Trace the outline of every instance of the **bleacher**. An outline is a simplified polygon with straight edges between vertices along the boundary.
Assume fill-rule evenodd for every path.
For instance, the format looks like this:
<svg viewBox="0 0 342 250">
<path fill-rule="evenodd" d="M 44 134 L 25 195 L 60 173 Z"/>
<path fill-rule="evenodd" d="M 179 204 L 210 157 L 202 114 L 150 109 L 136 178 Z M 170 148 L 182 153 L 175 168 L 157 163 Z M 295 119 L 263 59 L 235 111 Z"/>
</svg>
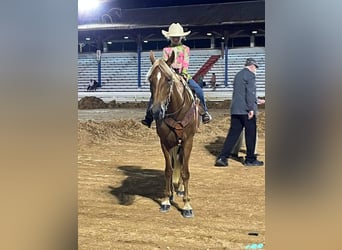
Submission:
<svg viewBox="0 0 342 250">
<path fill-rule="evenodd" d="M 117 101 L 124 101 L 128 99 L 137 101 L 142 100 L 148 100 L 149 96 L 149 86 L 145 81 L 145 77 L 151 65 L 149 57 L 149 52 L 142 52 L 141 57 L 141 87 L 138 89 L 138 68 L 137 53 L 126 52 L 116 53 L 103 53 L 101 59 L 101 79 L 102 87 L 94 91 L 87 92 L 87 87 L 91 78 L 97 80 L 98 74 L 98 64 L 96 60 L 96 54 L 79 54 L 78 61 L 78 91 L 79 99 L 85 96 L 96 96 L 106 101 L 110 101 L 114 99 Z M 235 74 L 242 68 L 247 57 L 254 57 L 260 66 L 257 72 L 257 96 L 265 96 L 265 48 L 240 48 L 238 49 L 230 49 L 228 53 L 228 87 L 224 85 L 225 74 L 224 70 L 225 64 L 223 57 L 218 60 L 204 77 L 204 81 L 209 84 L 212 72 L 215 72 L 217 79 L 217 88 L 215 92 L 208 86 L 204 88 L 205 95 L 207 99 L 218 100 L 230 99 L 232 92 L 232 84 Z M 208 59 L 212 55 L 221 55 L 221 50 L 205 49 L 191 49 L 189 73 L 194 76 L 198 70 Z M 162 51 L 154 51 L 156 58 L 162 57 Z"/>
<path fill-rule="evenodd" d="M 225 72 L 224 70 L 225 66 L 225 62 L 224 58 L 220 58 L 215 64 L 209 71 L 204 78 L 205 82 L 210 85 L 210 79 L 213 72 L 216 76 L 216 83 L 217 87 L 216 92 L 224 89 L 231 92 L 233 88 L 232 83 L 233 85 L 234 78 L 237 72 L 241 70 L 244 65 L 246 58 L 250 57 L 254 58 L 257 62 L 259 66 L 256 76 L 257 94 L 259 96 L 265 96 L 265 48 L 240 48 L 238 49 L 232 49 L 228 50 L 228 84 L 229 85 L 225 86 Z"/>
<path fill-rule="evenodd" d="M 137 87 L 137 53 L 103 53 L 101 59 L 101 88 L 96 90 L 102 92 L 124 91 L 135 90 Z M 80 54 L 78 60 L 78 66 L 79 70 L 78 75 L 78 92 L 82 92 L 87 91 L 87 87 L 91 78 L 97 80 L 98 76 L 98 63 L 96 60 L 96 54 L 88 55 Z"/>
</svg>

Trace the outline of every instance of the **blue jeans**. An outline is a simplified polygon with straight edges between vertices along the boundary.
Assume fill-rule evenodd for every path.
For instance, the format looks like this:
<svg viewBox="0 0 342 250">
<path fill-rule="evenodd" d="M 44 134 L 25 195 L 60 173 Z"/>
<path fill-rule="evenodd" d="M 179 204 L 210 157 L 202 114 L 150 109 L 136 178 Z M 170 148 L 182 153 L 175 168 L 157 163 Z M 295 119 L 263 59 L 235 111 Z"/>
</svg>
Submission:
<svg viewBox="0 0 342 250">
<path fill-rule="evenodd" d="M 199 84 L 198 84 L 192 79 L 191 78 L 188 82 L 189 87 L 193 90 L 194 90 L 197 96 L 200 100 L 201 103 L 203 107 L 205 112 L 207 112 L 208 111 L 207 106 L 205 100 L 203 91 Z"/>
</svg>

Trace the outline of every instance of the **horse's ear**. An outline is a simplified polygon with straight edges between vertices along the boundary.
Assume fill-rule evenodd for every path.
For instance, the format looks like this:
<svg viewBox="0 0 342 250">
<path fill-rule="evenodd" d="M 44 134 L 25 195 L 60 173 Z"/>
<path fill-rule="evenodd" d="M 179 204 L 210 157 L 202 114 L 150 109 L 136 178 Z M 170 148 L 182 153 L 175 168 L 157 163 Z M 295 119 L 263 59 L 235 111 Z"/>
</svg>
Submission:
<svg viewBox="0 0 342 250">
<path fill-rule="evenodd" d="M 171 54 L 171 55 L 166 62 L 169 67 L 172 63 L 173 63 L 175 58 L 175 54 L 173 50 Z"/>
<path fill-rule="evenodd" d="M 153 51 L 151 49 L 150 54 L 150 58 L 152 65 L 153 65 L 156 59 L 155 58 Z"/>
</svg>

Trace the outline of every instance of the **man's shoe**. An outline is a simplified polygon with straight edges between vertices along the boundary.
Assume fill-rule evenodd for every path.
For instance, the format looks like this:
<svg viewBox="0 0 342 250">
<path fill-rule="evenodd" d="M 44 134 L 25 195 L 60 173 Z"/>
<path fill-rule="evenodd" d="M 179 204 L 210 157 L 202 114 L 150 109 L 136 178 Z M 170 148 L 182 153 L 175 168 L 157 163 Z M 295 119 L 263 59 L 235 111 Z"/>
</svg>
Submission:
<svg viewBox="0 0 342 250">
<path fill-rule="evenodd" d="M 218 158 L 215 163 L 215 166 L 220 167 L 227 167 L 228 165 L 228 163 L 226 159 Z"/>
<path fill-rule="evenodd" d="M 245 161 L 244 164 L 246 166 L 263 166 L 264 164 L 264 162 L 263 161 L 255 160 L 251 162 L 249 161 Z"/>
<path fill-rule="evenodd" d="M 203 124 L 209 123 L 212 119 L 211 115 L 207 112 L 209 111 L 205 112 L 202 116 L 202 120 Z"/>
<path fill-rule="evenodd" d="M 152 121 L 146 120 L 148 119 L 144 119 L 140 121 L 142 122 L 141 123 L 149 128 L 151 127 Z"/>
</svg>

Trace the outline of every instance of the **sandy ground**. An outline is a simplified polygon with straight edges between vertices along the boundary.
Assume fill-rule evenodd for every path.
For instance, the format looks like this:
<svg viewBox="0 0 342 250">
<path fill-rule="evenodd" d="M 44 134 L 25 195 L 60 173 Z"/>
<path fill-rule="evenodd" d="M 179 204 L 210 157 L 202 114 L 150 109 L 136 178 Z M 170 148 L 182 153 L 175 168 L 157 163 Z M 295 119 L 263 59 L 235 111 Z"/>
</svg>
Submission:
<svg viewBox="0 0 342 250">
<path fill-rule="evenodd" d="M 266 249 L 265 238 L 265 167 L 246 168 L 239 162 L 230 159 L 228 168 L 214 168 L 215 159 L 222 147 L 230 122 L 228 109 L 210 109 L 214 121 L 206 125 L 201 125 L 200 131 L 195 136 L 190 162 L 190 196 L 195 218 L 184 219 L 176 206 L 183 207 L 181 198 L 175 197 L 175 204 L 168 213 L 159 213 L 159 203 L 164 187 L 164 160 L 155 128 L 149 129 L 139 123 L 145 112 L 144 108 L 114 109 L 79 110 L 78 139 L 78 186 L 79 208 L 79 249 L 244 249 L 251 244 L 264 244 L 262 249 Z M 261 109 L 258 118 L 258 128 L 259 138 L 257 149 L 260 160 L 264 160 L 265 124 L 265 112 Z"/>
</svg>

